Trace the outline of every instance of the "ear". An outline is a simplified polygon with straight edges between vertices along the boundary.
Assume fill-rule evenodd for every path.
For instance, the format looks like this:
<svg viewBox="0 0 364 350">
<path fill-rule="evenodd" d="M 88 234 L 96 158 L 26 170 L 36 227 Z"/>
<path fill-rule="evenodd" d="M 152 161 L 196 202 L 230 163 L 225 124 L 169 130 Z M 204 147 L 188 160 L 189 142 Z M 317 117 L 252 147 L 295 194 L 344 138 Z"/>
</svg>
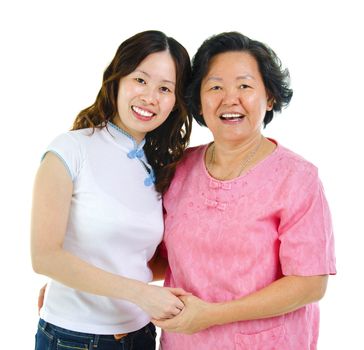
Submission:
<svg viewBox="0 0 364 350">
<path fill-rule="evenodd" d="M 269 111 L 271 111 L 273 108 L 275 101 L 276 100 L 272 97 L 270 98 L 268 98 L 267 102 L 267 106 L 266 110 Z"/>
</svg>

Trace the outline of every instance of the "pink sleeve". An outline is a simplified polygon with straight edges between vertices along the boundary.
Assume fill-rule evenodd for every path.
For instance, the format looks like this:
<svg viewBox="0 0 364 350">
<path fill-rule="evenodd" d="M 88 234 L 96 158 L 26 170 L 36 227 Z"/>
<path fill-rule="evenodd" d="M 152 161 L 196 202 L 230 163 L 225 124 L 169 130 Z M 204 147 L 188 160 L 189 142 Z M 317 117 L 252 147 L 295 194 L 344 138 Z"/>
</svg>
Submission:
<svg viewBox="0 0 364 350">
<path fill-rule="evenodd" d="M 279 252 L 282 271 L 283 275 L 295 275 L 308 276 L 330 274 L 336 274 L 334 246 L 334 241 L 331 218 L 329 209 L 321 182 L 318 177 L 316 172 L 309 186 L 304 186 L 306 178 L 301 177 L 296 187 L 296 191 L 288 198 L 284 209 L 282 212 L 279 228 L 279 234 L 281 243 Z"/>
</svg>

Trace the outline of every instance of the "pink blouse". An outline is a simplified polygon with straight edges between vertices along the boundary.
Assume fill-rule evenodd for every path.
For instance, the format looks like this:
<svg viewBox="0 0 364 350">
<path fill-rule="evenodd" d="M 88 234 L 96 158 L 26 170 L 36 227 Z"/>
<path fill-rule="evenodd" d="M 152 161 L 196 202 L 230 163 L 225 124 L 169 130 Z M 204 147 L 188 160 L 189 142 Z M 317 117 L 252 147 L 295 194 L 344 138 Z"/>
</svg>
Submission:
<svg viewBox="0 0 364 350">
<path fill-rule="evenodd" d="M 207 145 L 189 149 L 184 160 L 178 168 L 174 179 L 164 199 L 166 213 L 164 242 L 170 266 L 165 282 L 166 286 L 181 287 L 206 301 L 219 302 L 241 298 L 265 287 L 283 276 L 290 275 L 305 276 L 335 274 L 334 242 L 330 214 L 321 183 L 318 177 L 317 168 L 296 154 L 279 145 L 273 153 L 239 178 L 227 181 L 219 181 L 209 176 L 204 164 Z M 163 332 L 161 342 L 162 350 L 233 350 L 289 350 L 316 349 L 319 324 L 319 310 L 316 302 L 279 317 L 249 321 L 236 322 L 220 326 L 214 326 L 192 335 Z"/>
</svg>

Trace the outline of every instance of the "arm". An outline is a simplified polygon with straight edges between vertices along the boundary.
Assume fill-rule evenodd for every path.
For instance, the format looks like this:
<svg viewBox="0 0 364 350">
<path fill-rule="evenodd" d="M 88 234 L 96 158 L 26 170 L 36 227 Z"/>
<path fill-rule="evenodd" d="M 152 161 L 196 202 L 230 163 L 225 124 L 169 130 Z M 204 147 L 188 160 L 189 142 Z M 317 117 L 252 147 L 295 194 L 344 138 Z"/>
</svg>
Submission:
<svg viewBox="0 0 364 350">
<path fill-rule="evenodd" d="M 268 286 L 243 298 L 231 301 L 219 303 L 208 303 L 192 296 L 184 296 L 180 298 L 185 303 L 185 307 L 180 314 L 171 320 L 165 320 L 153 321 L 154 324 L 168 331 L 187 333 L 193 333 L 215 325 L 221 325 L 233 322 L 266 318 L 282 315 L 300 308 L 307 304 L 315 302 L 322 298 L 326 290 L 328 276 L 312 276 L 308 277 L 296 276 L 286 276 L 274 282 Z"/>
<path fill-rule="evenodd" d="M 155 254 L 148 264 L 153 273 L 153 281 L 164 280 L 166 272 L 166 270 L 168 266 L 168 260 L 159 254 L 158 248 Z"/>
<path fill-rule="evenodd" d="M 45 293 L 47 285 L 46 283 L 40 290 L 39 292 L 38 299 L 38 316 L 40 313 L 40 311 L 43 305 L 44 301 Z"/>
<path fill-rule="evenodd" d="M 153 317 L 157 318 L 168 317 L 178 314 L 183 307 L 182 302 L 174 295 L 182 295 L 183 291 L 179 289 L 169 289 L 148 285 L 142 282 L 117 275 L 95 267 L 63 249 L 63 243 L 67 225 L 73 187 L 72 182 L 61 160 L 52 153 L 48 153 L 41 164 L 35 180 L 33 199 L 31 231 L 31 253 L 34 272 L 48 276 L 53 279 L 72 288 L 86 292 L 113 298 L 119 298 L 127 300 L 136 304 Z"/>
</svg>

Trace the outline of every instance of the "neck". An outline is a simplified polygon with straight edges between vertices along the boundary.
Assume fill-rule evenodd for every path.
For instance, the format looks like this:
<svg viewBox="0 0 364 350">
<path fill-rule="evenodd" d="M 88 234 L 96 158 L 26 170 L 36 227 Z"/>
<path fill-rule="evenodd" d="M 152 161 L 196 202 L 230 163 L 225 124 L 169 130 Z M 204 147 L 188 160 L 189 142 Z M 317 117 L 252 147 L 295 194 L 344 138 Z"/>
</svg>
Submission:
<svg viewBox="0 0 364 350">
<path fill-rule="evenodd" d="M 219 180 L 230 180 L 238 177 L 251 168 L 273 151 L 275 147 L 270 141 L 266 139 L 260 134 L 253 136 L 248 140 L 235 145 L 222 143 L 217 140 L 213 143 L 210 146 L 206 153 L 205 159 L 206 167 L 210 174 L 210 175 Z"/>
<path fill-rule="evenodd" d="M 111 122 L 130 136 L 131 136 L 135 143 L 138 145 L 143 141 L 146 135 L 146 133 L 140 132 L 134 132 L 125 126 L 122 122 L 120 118 L 120 117 L 117 116 L 113 118 Z"/>
<path fill-rule="evenodd" d="M 215 140 L 213 145 L 214 149 L 214 163 L 218 166 L 225 167 L 227 164 L 230 168 L 232 164 L 239 163 L 247 157 L 261 142 L 263 137 L 261 133 L 259 133 L 244 141 L 245 142 L 233 143 L 227 143 Z"/>
</svg>

